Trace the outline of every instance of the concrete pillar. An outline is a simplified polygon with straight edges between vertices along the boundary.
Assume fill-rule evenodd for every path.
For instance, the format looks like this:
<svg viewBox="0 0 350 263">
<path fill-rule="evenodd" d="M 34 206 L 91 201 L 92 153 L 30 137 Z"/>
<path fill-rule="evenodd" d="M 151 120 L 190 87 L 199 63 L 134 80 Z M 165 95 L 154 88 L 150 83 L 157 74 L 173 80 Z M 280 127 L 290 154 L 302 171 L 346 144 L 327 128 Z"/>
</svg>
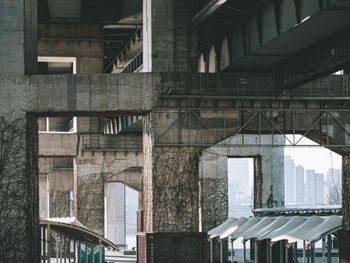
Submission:
<svg viewBox="0 0 350 263">
<path fill-rule="evenodd" d="M 27 114 L 21 110 L 26 108 L 24 97 L 26 86 L 23 74 L 32 74 L 36 72 L 36 10 L 37 6 L 35 0 L 25 0 L 9 1 L 1 0 L 0 5 L 0 56 L 2 60 L 0 64 L 0 132 L 1 139 L 0 154 L 1 163 L 0 170 L 0 262 L 39 262 L 39 247 L 40 233 L 38 221 L 39 217 L 39 208 L 37 148 L 37 119 Z"/>
<path fill-rule="evenodd" d="M 148 251 L 147 255 L 156 261 L 158 253 L 166 253 L 170 258 L 175 257 L 179 258 L 179 262 L 203 262 L 203 254 L 207 249 L 199 246 L 204 236 L 199 234 L 199 177 L 198 173 L 199 157 L 199 149 L 191 147 L 161 147 L 156 145 L 154 132 L 160 123 L 160 119 L 156 120 L 152 120 L 152 114 L 144 118 L 144 225 L 146 233 L 159 234 L 163 234 L 152 240 L 146 240 L 153 243 L 147 247 Z M 171 241 L 172 237 L 172 233 L 177 233 L 176 244 Z M 150 258 L 142 259 L 142 262 L 150 262 Z M 142 251 L 144 248 L 139 247 L 138 251 Z M 184 237 L 190 232 L 190 237 Z M 186 251 L 192 251 L 188 254 Z"/>
<path fill-rule="evenodd" d="M 36 74 L 36 53 L 37 47 L 36 42 L 37 14 L 36 16 L 37 5 L 36 0 L 28 0 L 8 1 L 2 0 L 0 3 L 0 57 L 2 58 L 2 62 L 0 65 L 0 70 L 1 74 Z"/>
<path fill-rule="evenodd" d="M 106 222 L 105 226 L 106 232 L 106 237 L 110 240 L 116 244 L 121 245 L 126 244 L 125 233 L 125 186 L 121 183 L 105 183 L 105 193 L 106 205 L 105 209 L 106 217 Z"/>
<path fill-rule="evenodd" d="M 30 116 L 26 117 L 23 113 L 5 112 L 0 105 L 0 156 L 1 161 L 0 168 L 0 253 L 0 262 L 33 262 L 39 262 L 39 248 L 39 205 L 37 157 L 37 123 L 35 119 Z M 0 104 L 4 106 L 2 99 L 0 99 Z M 8 89 L 12 86 L 4 86 Z"/>
<path fill-rule="evenodd" d="M 189 46 L 189 42 L 191 33 L 190 24 L 189 6 L 186 0 L 143 0 L 143 29 L 144 45 L 143 49 L 144 63 L 143 67 L 145 72 L 159 72 L 188 71 L 190 66 L 189 55 L 190 51 Z"/>
<path fill-rule="evenodd" d="M 343 156 L 342 183 L 342 202 L 343 224 L 343 229 L 339 233 L 339 257 L 340 263 L 350 263 L 350 249 L 349 251 L 350 243 L 350 156 Z"/>
</svg>

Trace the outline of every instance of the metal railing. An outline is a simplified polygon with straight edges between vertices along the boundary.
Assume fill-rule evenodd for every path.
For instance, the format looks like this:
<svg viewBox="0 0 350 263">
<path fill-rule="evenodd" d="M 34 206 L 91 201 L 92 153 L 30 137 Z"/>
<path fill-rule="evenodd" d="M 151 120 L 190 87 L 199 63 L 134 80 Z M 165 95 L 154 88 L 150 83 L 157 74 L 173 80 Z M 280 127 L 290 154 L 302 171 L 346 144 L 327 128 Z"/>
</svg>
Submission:
<svg viewBox="0 0 350 263">
<path fill-rule="evenodd" d="M 142 149 L 143 145 L 142 140 L 142 136 L 138 135 L 112 135 L 92 134 L 86 135 L 81 135 L 82 147 L 83 150 L 101 150 L 122 149 L 137 150 Z"/>
<path fill-rule="evenodd" d="M 184 73 L 162 73 L 162 81 L 161 94 L 163 97 L 180 96 L 217 96 L 240 97 L 293 97 L 347 97 L 350 95 L 349 88 L 349 81 L 350 75 L 331 75 L 311 82 L 294 89 L 281 89 L 277 86 L 275 76 L 267 74 L 251 74 L 217 73 Z"/>
<path fill-rule="evenodd" d="M 275 80 L 272 75 L 260 74 L 239 74 L 217 73 L 179 73 L 162 73 L 162 85 L 161 94 L 164 96 L 183 95 L 206 96 L 268 96 L 275 95 L 276 88 L 275 84 Z"/>
</svg>

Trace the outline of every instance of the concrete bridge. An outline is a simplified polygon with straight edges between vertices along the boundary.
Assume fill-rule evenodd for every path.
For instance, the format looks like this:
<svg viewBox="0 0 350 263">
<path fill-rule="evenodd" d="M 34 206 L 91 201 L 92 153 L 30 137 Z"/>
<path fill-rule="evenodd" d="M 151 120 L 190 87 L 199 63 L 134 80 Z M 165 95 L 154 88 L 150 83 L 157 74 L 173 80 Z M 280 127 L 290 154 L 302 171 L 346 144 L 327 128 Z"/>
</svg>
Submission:
<svg viewBox="0 0 350 263">
<path fill-rule="evenodd" d="M 248 9 L 235 7 L 235 2 L 243 5 L 243 1 L 211 1 L 195 12 L 184 1 L 144 0 L 143 49 L 143 73 L 121 74 L 37 75 L 37 4 L 35 0 L 1 3 L 0 52 L 0 110 L 1 124 L 14 136 L 12 142 L 7 142 L 3 155 L 9 156 L 1 171 L 2 177 L 0 195 L 9 197 L 0 209 L 0 240 L 6 240 L 0 251 L 0 258 L 10 262 L 40 262 L 39 228 L 38 159 L 39 155 L 37 118 L 44 116 L 90 116 L 143 115 L 143 206 L 142 229 L 143 237 L 139 239 L 140 262 L 150 262 L 148 251 L 154 246 L 160 246 L 166 241 L 178 238 L 179 244 L 192 252 L 191 256 L 205 260 L 205 234 L 201 233 L 202 227 L 200 208 L 199 163 L 202 150 L 217 144 L 224 145 L 229 143 L 232 136 L 240 134 L 274 135 L 301 134 L 343 155 L 343 231 L 339 232 L 341 262 L 349 262 L 350 200 L 350 160 L 349 156 L 350 124 L 348 77 L 332 77 L 325 88 L 321 80 L 294 90 L 288 89 L 340 69 L 348 70 L 349 55 L 339 58 L 349 39 L 336 35 L 349 26 L 348 14 L 349 2 L 340 0 L 324 1 L 251 1 Z M 234 16 L 240 21 L 229 21 L 231 15 L 216 13 L 221 8 L 233 10 L 235 14 L 245 12 L 244 17 Z M 257 187 L 255 207 L 262 206 L 263 189 Z M 301 58 L 305 52 L 309 55 L 306 60 L 311 70 L 303 70 Z M 259 139 L 249 146 L 276 146 L 271 142 L 261 142 Z M 336 19 L 322 31 L 317 26 L 330 22 L 329 18 Z M 251 28 L 244 41 L 240 32 L 247 27 Z M 214 54 L 218 43 L 222 43 L 220 56 Z M 235 146 L 250 145 L 241 139 Z M 323 52 L 332 57 L 331 61 L 322 58 Z M 304 38 L 296 47 L 289 43 Z M 307 51 L 314 46 L 320 47 L 315 53 Z M 223 24 L 227 25 L 216 32 L 215 28 Z M 298 145 L 299 141 L 290 141 L 290 145 Z M 257 24 L 257 17 L 261 17 L 261 26 Z M 340 48 L 335 44 L 342 39 Z M 204 68 L 205 74 L 196 73 Z M 288 9 L 289 4 L 297 9 Z M 218 71 L 228 71 L 224 75 Z M 182 262 L 190 262 L 187 257 Z M 124 178 L 111 178 L 118 181 Z"/>
</svg>

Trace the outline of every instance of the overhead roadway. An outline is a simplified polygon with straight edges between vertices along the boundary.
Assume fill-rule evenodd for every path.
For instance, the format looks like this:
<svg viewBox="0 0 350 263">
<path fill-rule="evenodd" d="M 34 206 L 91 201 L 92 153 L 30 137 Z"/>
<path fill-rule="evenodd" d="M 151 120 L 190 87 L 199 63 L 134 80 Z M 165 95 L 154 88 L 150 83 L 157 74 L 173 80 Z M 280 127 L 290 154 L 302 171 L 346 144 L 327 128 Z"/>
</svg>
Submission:
<svg viewBox="0 0 350 263">
<path fill-rule="evenodd" d="M 222 57 L 226 56 L 230 57 L 229 63 L 221 64 L 221 70 L 232 71 L 263 71 L 272 67 L 318 42 L 350 26 L 350 1 L 344 0 L 274 0 L 213 0 L 193 16 L 192 25 L 198 29 L 200 46 L 204 52 L 215 45 L 217 51 L 217 55 Z"/>
<path fill-rule="evenodd" d="M 129 43 L 135 41 L 135 34 L 138 33 L 140 37 L 140 30 L 142 27 L 142 0 L 38 0 L 38 18 L 39 24 L 98 24 L 104 27 L 104 72 L 111 72 L 113 69 L 113 63 L 117 58 L 127 47 Z"/>
</svg>

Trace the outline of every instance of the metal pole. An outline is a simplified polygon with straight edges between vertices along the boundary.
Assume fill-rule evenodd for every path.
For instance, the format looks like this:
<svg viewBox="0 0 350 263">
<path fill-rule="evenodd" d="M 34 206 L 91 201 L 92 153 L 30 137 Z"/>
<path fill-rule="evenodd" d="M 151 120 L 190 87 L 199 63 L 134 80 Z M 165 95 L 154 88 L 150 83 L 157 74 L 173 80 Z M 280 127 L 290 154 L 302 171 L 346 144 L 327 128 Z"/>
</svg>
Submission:
<svg viewBox="0 0 350 263">
<path fill-rule="evenodd" d="M 258 249 L 258 245 L 256 239 L 254 242 L 254 260 L 256 261 L 253 261 L 258 263 L 259 261 L 258 257 L 259 257 Z"/>
<path fill-rule="evenodd" d="M 77 243 L 76 245 L 76 240 L 73 240 L 73 253 L 74 257 L 73 258 L 73 262 L 76 263 L 76 257 L 77 259 L 76 255 L 76 250 L 77 252 L 76 247 Z"/>
<path fill-rule="evenodd" d="M 85 263 L 88 263 L 88 245 L 86 240 L 85 243 Z"/>
<path fill-rule="evenodd" d="M 81 241 L 78 241 L 78 251 L 77 254 L 78 252 L 77 258 L 78 256 L 78 263 L 81 263 Z"/>
<path fill-rule="evenodd" d="M 297 258 L 297 254 L 298 246 L 296 241 L 293 245 L 293 255 L 294 263 L 297 263 L 298 262 Z"/>
<path fill-rule="evenodd" d="M 71 263 L 71 240 L 69 237 L 68 242 L 68 262 Z"/>
<path fill-rule="evenodd" d="M 234 263 L 234 246 L 233 248 L 234 239 L 229 237 L 231 244 L 231 263 Z"/>
<path fill-rule="evenodd" d="M 306 242 L 304 239 L 303 244 L 303 263 L 306 263 L 307 262 L 306 255 Z"/>
<path fill-rule="evenodd" d="M 214 240 L 210 239 L 210 263 L 213 263 L 213 241 Z"/>
<path fill-rule="evenodd" d="M 58 235 L 56 235 L 56 263 L 58 263 L 58 253 L 59 249 L 58 242 Z"/>
<path fill-rule="evenodd" d="M 266 240 L 269 252 L 269 262 L 272 263 L 273 263 L 273 257 L 272 244 L 269 244 L 271 243 L 267 240 Z"/>
<path fill-rule="evenodd" d="M 315 256 L 314 258 L 315 254 L 314 251 L 315 253 L 314 248 L 314 244 L 311 244 L 311 249 L 310 247 L 311 253 L 311 263 L 315 263 Z"/>
<path fill-rule="evenodd" d="M 243 241 L 243 263 L 246 263 L 246 259 L 247 261 L 246 256 L 246 243 L 247 242 Z"/>
<path fill-rule="evenodd" d="M 48 243 L 47 248 L 48 254 L 47 252 L 48 262 L 50 263 L 51 261 L 51 253 L 50 249 L 51 233 L 51 228 L 50 224 L 48 224 L 47 231 L 47 235 Z"/>
<path fill-rule="evenodd" d="M 42 240 L 43 248 L 42 246 L 43 260 L 41 260 L 45 263 L 46 261 L 46 252 L 45 254 L 46 250 L 46 235 L 45 226 L 44 226 L 40 229 L 42 229 L 42 235 L 43 239 Z"/>
<path fill-rule="evenodd" d="M 66 245 L 67 241 L 66 243 L 66 238 L 64 235 L 63 243 L 64 245 L 63 246 L 64 252 L 63 250 L 64 254 L 64 263 L 66 263 L 67 255 L 67 243 Z"/>
<path fill-rule="evenodd" d="M 99 240 L 99 263 L 102 263 L 102 249 L 101 240 Z"/>
<path fill-rule="evenodd" d="M 91 247 L 91 251 L 92 259 L 92 263 L 94 263 L 94 245 L 92 242 Z"/>
<path fill-rule="evenodd" d="M 62 263 L 62 238 L 60 235 L 59 251 L 60 263 Z"/>
<path fill-rule="evenodd" d="M 220 248 L 220 263 L 223 263 L 223 249 L 222 242 L 223 241 L 219 240 Z"/>
<path fill-rule="evenodd" d="M 325 238 L 322 238 L 322 263 L 326 263 L 325 256 Z"/>
<path fill-rule="evenodd" d="M 327 238 L 327 263 L 331 263 L 332 259 L 332 240 L 331 235 L 328 235 Z"/>
<path fill-rule="evenodd" d="M 289 263 L 289 253 L 288 242 L 285 242 L 285 262 L 288 263 Z"/>
</svg>

